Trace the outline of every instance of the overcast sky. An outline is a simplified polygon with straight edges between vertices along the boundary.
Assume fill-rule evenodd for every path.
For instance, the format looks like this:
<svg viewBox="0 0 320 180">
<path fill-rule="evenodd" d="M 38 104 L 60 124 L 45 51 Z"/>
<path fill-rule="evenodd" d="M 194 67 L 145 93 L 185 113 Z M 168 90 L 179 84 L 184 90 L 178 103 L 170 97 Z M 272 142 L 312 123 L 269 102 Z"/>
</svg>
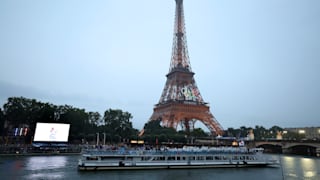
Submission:
<svg viewBox="0 0 320 180">
<path fill-rule="evenodd" d="M 165 84 L 171 58 L 175 4 L 174 0 L 56 0 L 0 0 L 0 105 L 5 104 L 8 97 L 21 96 L 59 105 L 67 104 L 90 111 L 97 111 L 101 113 L 110 108 L 128 111 L 133 115 L 133 127 L 141 129 L 153 112 L 153 107 L 159 100 Z M 201 94 L 205 101 L 210 103 L 210 110 L 224 128 L 261 125 L 268 128 L 274 125 L 290 127 L 320 126 L 320 0 L 314 0 L 190 0 L 184 0 L 185 20 L 189 54 L 192 69 L 195 73 L 195 79 Z"/>
</svg>

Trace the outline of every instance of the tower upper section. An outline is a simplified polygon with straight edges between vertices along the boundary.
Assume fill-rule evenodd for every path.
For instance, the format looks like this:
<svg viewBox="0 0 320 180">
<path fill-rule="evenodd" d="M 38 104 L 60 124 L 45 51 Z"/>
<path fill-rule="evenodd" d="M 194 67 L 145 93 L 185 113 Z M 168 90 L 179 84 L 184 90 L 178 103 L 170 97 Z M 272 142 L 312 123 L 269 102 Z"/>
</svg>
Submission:
<svg viewBox="0 0 320 180">
<path fill-rule="evenodd" d="M 184 21 L 183 0 L 175 0 L 176 6 L 174 28 L 173 46 L 172 53 L 171 62 L 169 72 L 167 75 L 167 80 L 159 102 L 159 104 L 163 104 L 175 101 L 197 104 L 205 104 L 205 103 L 202 97 L 194 79 L 194 74 L 192 71 L 189 58 L 187 44 L 186 33 Z"/>
<path fill-rule="evenodd" d="M 188 53 L 187 42 L 185 26 L 184 18 L 183 1 L 184 0 L 175 0 L 176 2 L 175 18 L 174 27 L 173 45 L 172 54 L 169 72 L 170 73 L 176 70 L 181 71 L 183 71 L 192 72 Z"/>
</svg>

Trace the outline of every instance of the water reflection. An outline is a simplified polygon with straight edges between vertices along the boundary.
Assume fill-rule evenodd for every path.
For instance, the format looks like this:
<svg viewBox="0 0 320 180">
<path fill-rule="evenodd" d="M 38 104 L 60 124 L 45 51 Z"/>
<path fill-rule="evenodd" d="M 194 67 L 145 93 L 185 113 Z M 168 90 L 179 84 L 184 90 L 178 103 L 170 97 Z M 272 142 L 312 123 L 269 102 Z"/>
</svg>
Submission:
<svg viewBox="0 0 320 180">
<path fill-rule="evenodd" d="M 67 162 L 67 158 L 64 156 L 41 156 L 39 157 L 31 157 L 27 160 L 26 165 L 26 169 L 29 170 L 33 170 L 54 169 L 61 168 L 65 167 Z"/>
<path fill-rule="evenodd" d="M 282 161 L 282 166 L 284 173 L 285 177 L 291 179 L 317 179 L 319 175 L 318 174 L 319 169 L 319 165 L 317 164 L 316 159 L 310 158 L 301 157 L 297 157 L 283 156 Z"/>
<path fill-rule="evenodd" d="M 300 158 L 301 167 L 303 171 L 303 176 L 306 178 L 316 177 L 317 174 L 317 170 L 315 161 L 312 159 L 306 158 L 302 158 L 301 160 Z"/>
<path fill-rule="evenodd" d="M 38 179 L 63 179 L 64 175 L 61 173 L 38 173 L 34 174 L 31 174 L 24 177 L 26 179 L 33 179 L 31 180 Z"/>
<path fill-rule="evenodd" d="M 26 165 L 25 169 L 28 171 L 32 171 L 23 177 L 25 178 L 23 179 L 63 179 L 65 176 L 65 172 L 64 170 L 67 165 L 68 161 L 66 156 L 35 156 L 33 157 L 29 157 L 26 161 Z"/>
<path fill-rule="evenodd" d="M 294 157 L 284 156 L 283 159 L 283 165 L 288 168 L 290 169 L 294 167 Z"/>
</svg>

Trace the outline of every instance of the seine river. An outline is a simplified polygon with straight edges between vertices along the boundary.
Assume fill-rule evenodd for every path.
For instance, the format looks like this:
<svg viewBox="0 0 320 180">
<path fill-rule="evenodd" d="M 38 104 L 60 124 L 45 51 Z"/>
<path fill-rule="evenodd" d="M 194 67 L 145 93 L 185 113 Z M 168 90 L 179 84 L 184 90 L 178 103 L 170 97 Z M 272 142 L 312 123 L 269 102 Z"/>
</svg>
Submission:
<svg viewBox="0 0 320 180">
<path fill-rule="evenodd" d="M 235 180 L 239 179 L 254 180 L 259 179 L 257 180 L 296 179 L 309 179 L 320 180 L 320 159 L 318 158 L 303 157 L 299 156 L 291 156 L 283 155 L 274 157 L 280 159 L 282 166 L 277 168 L 227 168 L 205 169 L 168 170 L 142 170 L 120 171 L 113 171 L 79 172 L 77 169 L 77 161 L 80 155 L 61 155 L 59 156 L 0 156 L 0 179 L 4 180 L 37 179 L 75 179 L 79 180 L 84 179 L 88 179 L 92 180 L 97 179 L 102 179 L 121 180 L 125 179 L 136 180 L 163 180 L 196 180 L 219 179 L 230 179 Z"/>
</svg>

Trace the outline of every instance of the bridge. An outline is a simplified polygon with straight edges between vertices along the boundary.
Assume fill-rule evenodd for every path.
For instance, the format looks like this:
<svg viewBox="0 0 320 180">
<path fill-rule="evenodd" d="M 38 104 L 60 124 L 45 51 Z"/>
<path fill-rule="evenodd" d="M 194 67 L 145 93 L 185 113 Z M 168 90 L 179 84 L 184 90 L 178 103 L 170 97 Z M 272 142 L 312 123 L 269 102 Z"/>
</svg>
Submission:
<svg viewBox="0 0 320 180">
<path fill-rule="evenodd" d="M 274 153 L 295 154 L 300 155 L 313 156 L 320 157 L 320 140 L 281 140 L 271 139 L 273 140 L 267 139 L 269 140 L 245 140 L 245 143 L 247 147 L 251 148 L 258 147 L 264 148 L 264 152 Z M 233 142 L 236 141 L 240 141 L 235 138 L 225 138 L 217 139 L 201 138 L 197 138 L 190 144 L 203 145 L 212 145 L 217 146 L 221 145 L 226 146 L 233 146 Z"/>
<path fill-rule="evenodd" d="M 299 141 L 285 140 L 255 140 L 253 141 L 248 141 L 249 146 L 253 147 L 260 147 L 264 148 L 266 152 L 280 153 L 291 154 L 307 155 L 320 157 L 320 141 L 304 140 Z"/>
</svg>

